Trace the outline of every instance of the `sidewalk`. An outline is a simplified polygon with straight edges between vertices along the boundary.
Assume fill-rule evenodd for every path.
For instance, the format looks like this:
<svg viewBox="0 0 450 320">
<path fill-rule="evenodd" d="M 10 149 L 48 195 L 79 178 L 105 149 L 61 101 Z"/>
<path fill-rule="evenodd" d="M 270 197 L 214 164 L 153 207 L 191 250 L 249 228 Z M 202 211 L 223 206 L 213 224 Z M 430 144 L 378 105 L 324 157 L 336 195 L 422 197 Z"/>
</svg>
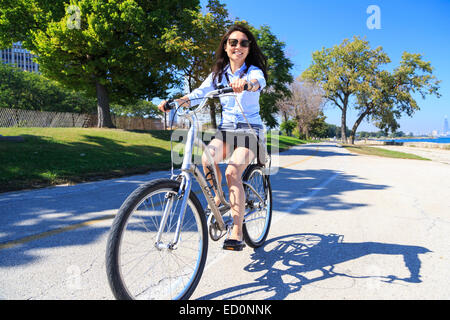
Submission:
<svg viewBox="0 0 450 320">
<path fill-rule="evenodd" d="M 450 150 L 437 148 L 410 147 L 406 146 L 399 146 L 379 145 L 374 146 L 374 147 L 386 149 L 394 151 L 409 153 L 413 154 L 435 161 L 447 164 L 450 164 Z"/>
</svg>

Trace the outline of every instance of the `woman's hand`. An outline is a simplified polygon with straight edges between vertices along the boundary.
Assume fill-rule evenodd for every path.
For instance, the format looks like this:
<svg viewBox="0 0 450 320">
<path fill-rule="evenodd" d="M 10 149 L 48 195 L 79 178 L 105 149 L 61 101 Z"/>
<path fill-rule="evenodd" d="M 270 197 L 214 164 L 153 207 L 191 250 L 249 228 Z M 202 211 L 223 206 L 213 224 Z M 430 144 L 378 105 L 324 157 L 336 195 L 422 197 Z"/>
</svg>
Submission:
<svg viewBox="0 0 450 320">
<path fill-rule="evenodd" d="M 165 110 L 164 107 L 167 101 L 168 100 L 164 100 L 158 105 L 158 109 L 163 112 L 167 112 L 171 110 Z"/>
<path fill-rule="evenodd" d="M 247 81 L 243 79 L 237 79 L 230 83 L 230 85 L 235 93 L 240 93 L 244 91 L 244 87 L 246 83 L 247 85 Z"/>
<path fill-rule="evenodd" d="M 258 90 L 259 88 L 259 84 L 257 80 L 251 81 L 249 82 L 243 79 L 235 79 L 230 85 L 235 93 L 240 93 L 244 91 L 244 86 L 247 84 L 249 88 L 248 91 L 254 92 Z"/>
<path fill-rule="evenodd" d="M 183 107 L 189 107 L 190 105 L 189 97 L 185 96 L 179 99 L 175 99 L 175 100 L 178 104 L 179 105 Z M 163 112 L 168 112 L 171 110 L 165 110 L 164 107 L 167 102 L 167 100 L 164 100 L 163 102 L 162 100 L 158 106 L 158 109 Z"/>
</svg>

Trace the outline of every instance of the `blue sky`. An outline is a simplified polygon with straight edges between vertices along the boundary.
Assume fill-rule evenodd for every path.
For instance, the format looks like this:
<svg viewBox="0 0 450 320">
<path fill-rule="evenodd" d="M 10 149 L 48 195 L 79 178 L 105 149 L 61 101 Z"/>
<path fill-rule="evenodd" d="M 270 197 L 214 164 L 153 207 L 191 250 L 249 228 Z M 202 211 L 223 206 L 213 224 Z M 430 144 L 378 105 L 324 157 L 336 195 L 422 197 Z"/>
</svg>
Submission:
<svg viewBox="0 0 450 320">
<path fill-rule="evenodd" d="M 221 0 L 226 6 L 231 16 L 246 20 L 254 26 L 268 25 L 276 36 L 286 43 L 286 52 L 294 64 L 292 75 L 296 77 L 311 64 L 311 53 L 324 47 L 331 47 L 342 42 L 346 38 L 351 38 L 355 35 L 365 37 L 373 48 L 382 46 L 393 62 L 386 68 L 391 69 L 397 67 L 404 51 L 423 54 L 425 60 L 430 62 L 435 69 L 434 74 L 441 82 L 440 87 L 441 99 L 429 96 L 424 100 L 420 97 L 416 98 L 421 109 L 410 118 L 404 115 L 400 121 L 402 132 L 428 133 L 434 130 L 442 131 L 445 115 L 450 116 L 450 0 L 432 0 L 428 1 L 406 0 L 296 0 L 256 0 Z M 369 5 L 377 5 L 380 9 L 381 28 L 370 30 L 367 26 L 367 20 L 371 15 L 366 12 Z M 340 125 L 340 110 L 330 105 L 325 108 L 328 123 Z M 365 121 L 360 125 L 359 130 L 378 131 L 376 127 Z M 356 112 L 349 111 L 346 126 L 352 126 L 357 116 Z M 208 1 L 201 0 L 203 8 Z"/>
</svg>

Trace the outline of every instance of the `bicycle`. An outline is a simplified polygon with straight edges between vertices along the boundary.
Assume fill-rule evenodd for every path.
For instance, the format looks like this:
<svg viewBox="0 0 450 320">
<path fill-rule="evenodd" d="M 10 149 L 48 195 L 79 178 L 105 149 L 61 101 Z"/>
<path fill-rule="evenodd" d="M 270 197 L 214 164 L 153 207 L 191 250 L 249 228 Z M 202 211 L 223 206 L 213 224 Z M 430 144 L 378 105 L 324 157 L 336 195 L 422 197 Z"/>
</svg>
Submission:
<svg viewBox="0 0 450 320">
<path fill-rule="evenodd" d="M 208 99 L 229 95 L 236 96 L 230 87 L 222 87 L 207 94 L 195 110 L 181 109 L 176 102 L 167 103 L 171 107 L 175 107 L 179 116 L 187 118 L 190 123 L 180 175 L 172 174 L 171 178 L 154 180 L 144 184 L 130 194 L 120 208 L 112 224 L 107 243 L 106 258 L 106 265 L 108 280 L 114 296 L 118 299 L 189 299 L 199 282 L 205 266 L 208 247 L 208 234 L 213 241 L 217 241 L 225 235 L 232 225 L 232 219 L 230 213 L 230 204 L 226 201 L 223 190 L 217 178 L 217 174 L 211 154 L 205 149 L 212 177 L 207 178 L 192 161 L 193 146 L 207 147 L 197 136 L 198 124 L 196 113 L 203 109 Z M 243 231 L 244 240 L 249 247 L 256 248 L 261 246 L 267 238 L 272 216 L 272 195 L 269 177 L 266 170 L 270 165 L 270 156 L 266 153 L 267 165 L 254 160 L 245 170 L 242 177 L 246 198 Z M 196 195 L 191 190 L 193 177 L 198 183 L 210 209 L 210 215 L 206 216 L 205 211 Z M 223 206 L 216 206 L 212 192 L 214 187 Z"/>
</svg>

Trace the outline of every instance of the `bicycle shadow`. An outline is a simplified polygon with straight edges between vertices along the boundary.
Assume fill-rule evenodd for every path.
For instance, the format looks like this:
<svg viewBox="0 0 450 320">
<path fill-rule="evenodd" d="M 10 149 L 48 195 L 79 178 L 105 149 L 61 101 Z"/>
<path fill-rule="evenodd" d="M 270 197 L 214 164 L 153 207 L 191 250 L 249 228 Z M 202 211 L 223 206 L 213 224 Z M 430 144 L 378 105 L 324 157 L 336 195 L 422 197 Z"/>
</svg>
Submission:
<svg viewBox="0 0 450 320">
<path fill-rule="evenodd" d="M 198 298 L 199 299 L 231 299 L 242 298 L 255 293 L 262 293 L 270 300 L 284 300 L 289 294 L 299 291 L 305 286 L 335 277 L 343 277 L 353 279 L 367 279 L 372 280 L 366 284 L 375 290 L 382 282 L 391 283 L 398 281 L 413 283 L 421 283 L 420 274 L 421 262 L 418 254 L 424 254 L 432 251 L 424 247 L 373 242 L 351 243 L 344 243 L 342 235 L 331 234 L 327 235 L 307 233 L 300 233 L 296 234 L 286 235 L 267 240 L 263 247 L 255 249 L 251 256 L 252 261 L 243 269 L 248 272 L 259 273 L 264 272 L 262 276 L 257 277 L 253 283 L 248 283 L 223 289 Z M 402 255 L 405 267 L 409 273 L 409 277 L 402 277 L 385 273 L 380 263 L 369 265 L 362 271 L 358 268 L 344 272 L 335 270 L 338 264 L 362 258 L 372 254 L 383 255 Z"/>
</svg>

